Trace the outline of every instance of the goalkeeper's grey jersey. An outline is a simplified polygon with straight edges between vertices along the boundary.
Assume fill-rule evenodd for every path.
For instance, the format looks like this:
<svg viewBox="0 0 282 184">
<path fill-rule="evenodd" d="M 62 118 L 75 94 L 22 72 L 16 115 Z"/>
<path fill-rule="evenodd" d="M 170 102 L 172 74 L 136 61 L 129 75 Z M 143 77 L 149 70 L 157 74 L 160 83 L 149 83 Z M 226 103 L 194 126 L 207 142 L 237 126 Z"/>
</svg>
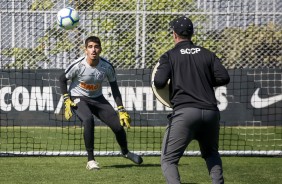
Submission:
<svg viewBox="0 0 282 184">
<path fill-rule="evenodd" d="M 88 64 L 86 60 L 86 57 L 81 57 L 70 64 L 70 65 L 65 71 L 65 75 L 67 79 L 71 80 L 71 83 L 69 88 L 69 92 L 71 96 L 84 96 L 92 98 L 94 98 L 102 95 L 102 83 L 105 78 L 107 78 L 109 82 L 113 82 L 116 81 L 116 76 L 115 71 L 112 65 L 108 61 L 101 57 L 97 66 L 93 67 Z"/>
</svg>

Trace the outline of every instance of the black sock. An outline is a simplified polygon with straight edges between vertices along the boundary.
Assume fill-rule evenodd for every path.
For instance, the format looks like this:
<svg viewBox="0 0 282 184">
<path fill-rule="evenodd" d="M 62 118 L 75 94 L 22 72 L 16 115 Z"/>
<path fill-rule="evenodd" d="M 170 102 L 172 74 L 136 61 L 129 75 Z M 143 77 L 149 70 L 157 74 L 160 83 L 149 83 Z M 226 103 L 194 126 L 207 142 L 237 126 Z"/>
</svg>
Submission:
<svg viewBox="0 0 282 184">
<path fill-rule="evenodd" d="M 121 149 L 122 154 L 125 155 L 130 151 L 126 148 L 127 149 Z"/>
<path fill-rule="evenodd" d="M 88 161 L 95 160 L 94 157 L 94 155 L 93 150 L 87 150 L 88 157 Z"/>
<path fill-rule="evenodd" d="M 126 134 L 125 130 L 123 128 L 117 132 L 115 132 L 116 139 L 118 143 L 120 146 L 122 154 L 125 155 L 129 152 L 127 145 L 127 141 Z"/>
</svg>

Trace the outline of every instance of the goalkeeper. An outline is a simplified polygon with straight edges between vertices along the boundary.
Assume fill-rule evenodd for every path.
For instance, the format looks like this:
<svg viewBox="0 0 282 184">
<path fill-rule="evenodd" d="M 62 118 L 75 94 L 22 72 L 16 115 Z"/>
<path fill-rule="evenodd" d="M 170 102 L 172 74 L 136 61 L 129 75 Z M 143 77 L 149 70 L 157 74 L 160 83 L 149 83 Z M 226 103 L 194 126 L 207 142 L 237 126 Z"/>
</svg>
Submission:
<svg viewBox="0 0 282 184">
<path fill-rule="evenodd" d="M 82 57 L 76 60 L 67 67 L 65 71 L 60 77 L 60 85 L 61 91 L 64 97 L 65 111 L 65 117 L 68 121 L 72 116 L 73 111 L 84 125 L 84 140 L 88 158 L 86 168 L 90 170 L 99 169 L 98 162 L 95 161 L 94 154 L 94 115 L 111 128 L 121 149 L 122 155 L 137 164 L 141 164 L 143 161 L 141 157 L 133 153 L 128 150 L 126 134 L 124 127 L 130 128 L 130 124 L 131 120 L 123 105 L 121 95 L 117 84 L 115 71 L 112 65 L 105 59 L 99 56 L 102 50 L 100 39 L 95 36 L 90 36 L 85 41 L 85 56 Z M 118 115 L 109 102 L 105 99 L 102 93 L 102 84 L 105 77 L 109 81 L 114 99 L 118 107 Z M 69 89 L 67 92 L 67 81 L 71 81 Z"/>
</svg>

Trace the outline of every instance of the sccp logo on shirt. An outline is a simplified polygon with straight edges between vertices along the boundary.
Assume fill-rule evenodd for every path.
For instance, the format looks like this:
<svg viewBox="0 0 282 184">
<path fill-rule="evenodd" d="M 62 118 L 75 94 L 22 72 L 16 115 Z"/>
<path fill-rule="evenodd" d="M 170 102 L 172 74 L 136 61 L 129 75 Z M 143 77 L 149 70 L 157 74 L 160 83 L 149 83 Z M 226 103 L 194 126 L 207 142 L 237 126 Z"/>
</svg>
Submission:
<svg viewBox="0 0 282 184">
<path fill-rule="evenodd" d="M 199 48 L 185 48 L 187 49 L 182 49 L 180 50 L 181 54 L 195 54 L 199 52 L 200 52 L 201 49 Z"/>
</svg>

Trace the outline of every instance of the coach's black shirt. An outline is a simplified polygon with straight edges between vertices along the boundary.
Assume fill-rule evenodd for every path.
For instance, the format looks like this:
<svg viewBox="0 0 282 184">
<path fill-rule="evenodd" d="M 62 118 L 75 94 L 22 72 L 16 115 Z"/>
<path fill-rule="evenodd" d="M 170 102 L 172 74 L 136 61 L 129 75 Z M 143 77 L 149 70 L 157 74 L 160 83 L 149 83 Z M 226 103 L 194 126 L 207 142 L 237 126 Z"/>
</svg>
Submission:
<svg viewBox="0 0 282 184">
<path fill-rule="evenodd" d="M 192 107 L 204 109 L 217 110 L 217 100 L 216 100 L 213 87 L 225 85 L 229 83 L 230 79 L 227 71 L 221 63 L 218 57 L 212 52 L 202 47 L 196 46 L 190 41 L 183 41 L 176 44 L 174 48 L 162 55 L 159 62 L 160 64 L 157 69 L 154 79 L 154 84 L 156 88 L 164 88 L 169 78 L 173 81 L 170 84 L 170 100 L 174 110 L 176 110 L 185 107 Z"/>
</svg>

